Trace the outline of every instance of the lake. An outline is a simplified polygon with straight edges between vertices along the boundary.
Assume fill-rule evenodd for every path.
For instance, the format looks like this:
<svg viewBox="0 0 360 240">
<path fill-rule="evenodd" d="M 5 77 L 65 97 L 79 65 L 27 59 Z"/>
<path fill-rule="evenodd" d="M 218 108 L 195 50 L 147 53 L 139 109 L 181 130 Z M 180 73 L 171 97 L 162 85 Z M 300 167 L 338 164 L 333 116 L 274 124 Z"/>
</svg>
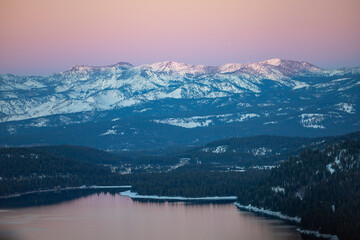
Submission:
<svg viewBox="0 0 360 240">
<path fill-rule="evenodd" d="M 138 202 L 114 192 L 107 192 L 77 191 L 73 190 L 59 193 L 35 194 L 0 201 L 0 239 L 31 240 L 51 239 L 56 240 L 72 239 L 83 240 L 113 239 L 134 240 L 220 240 L 258 240 L 301 239 L 300 234 L 296 232 L 295 227 L 291 226 L 280 220 L 265 218 L 251 213 L 238 210 L 233 204 L 192 204 L 180 202 Z"/>
</svg>

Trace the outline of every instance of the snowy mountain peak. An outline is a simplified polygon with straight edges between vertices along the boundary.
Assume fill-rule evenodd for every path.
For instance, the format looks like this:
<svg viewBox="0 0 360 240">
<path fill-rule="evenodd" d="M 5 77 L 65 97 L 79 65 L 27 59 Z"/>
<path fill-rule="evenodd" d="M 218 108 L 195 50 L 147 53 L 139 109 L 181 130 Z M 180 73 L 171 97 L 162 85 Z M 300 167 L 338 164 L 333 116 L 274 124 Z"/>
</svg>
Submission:
<svg viewBox="0 0 360 240">
<path fill-rule="evenodd" d="M 167 61 L 133 67 L 130 63 L 120 62 L 113 65 L 101 66 L 76 65 L 67 71 L 47 76 L 28 76 L 0 75 L 0 122 L 27 119 L 59 114 L 64 114 L 97 110 L 108 110 L 146 103 L 163 99 L 204 99 L 228 97 L 243 94 L 259 94 L 272 88 L 275 92 L 280 85 L 287 89 L 297 91 L 301 89 L 308 89 L 315 91 L 336 91 L 340 93 L 349 89 L 354 89 L 359 86 L 356 76 L 360 69 L 344 69 L 325 71 L 309 63 L 305 62 L 277 59 L 272 59 L 262 62 L 242 64 L 233 63 L 220 66 L 209 66 L 188 64 L 171 61 Z M 320 79 L 327 79 L 331 78 L 330 82 L 319 83 Z M 342 99 L 339 103 L 349 103 Z M 350 110 L 346 114 L 354 114 Z M 354 75 L 354 79 L 348 76 Z M 353 105 L 356 113 L 356 105 Z"/>
<path fill-rule="evenodd" d="M 165 61 L 163 62 L 158 62 L 150 65 L 146 65 L 148 66 L 154 71 L 166 72 L 173 71 L 182 71 L 182 70 L 191 68 L 196 67 L 196 66 L 188 64 L 171 61 Z"/>
<path fill-rule="evenodd" d="M 75 72 L 82 71 L 87 71 L 92 70 L 93 67 L 92 66 L 84 65 L 76 65 L 72 66 L 69 70 L 66 70 L 72 72 L 77 71 Z"/>
<path fill-rule="evenodd" d="M 275 66 L 280 66 L 282 62 L 282 60 L 278 58 L 274 58 L 276 59 L 271 59 L 261 62 L 261 63 L 270 65 Z"/>
<path fill-rule="evenodd" d="M 260 64 L 265 65 L 269 65 L 277 67 L 281 67 L 297 69 L 307 69 L 313 71 L 317 71 L 322 69 L 314 65 L 304 61 L 299 61 L 287 60 L 276 58 L 273 59 L 270 59 L 265 61 L 259 62 Z"/>
<path fill-rule="evenodd" d="M 244 67 L 244 64 L 232 63 L 228 63 L 230 64 L 225 64 L 218 67 L 219 69 L 219 73 L 229 73 L 237 71 Z"/>
<path fill-rule="evenodd" d="M 194 65 L 176 62 L 174 61 L 165 61 L 163 62 L 158 62 L 153 64 L 145 65 L 140 66 L 140 68 L 151 71 L 156 72 L 173 73 L 177 73 L 181 75 L 192 74 L 203 74 L 207 72 L 207 69 L 212 68 L 207 66 L 199 65 Z"/>
</svg>

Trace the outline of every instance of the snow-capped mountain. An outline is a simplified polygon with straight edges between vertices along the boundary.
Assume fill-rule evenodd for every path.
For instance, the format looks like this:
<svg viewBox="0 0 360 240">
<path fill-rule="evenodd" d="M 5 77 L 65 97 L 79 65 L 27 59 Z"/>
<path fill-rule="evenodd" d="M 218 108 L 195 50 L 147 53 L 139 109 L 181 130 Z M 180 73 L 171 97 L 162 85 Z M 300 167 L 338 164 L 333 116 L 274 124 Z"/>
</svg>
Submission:
<svg viewBox="0 0 360 240">
<path fill-rule="evenodd" d="M 2 144 L 12 144 L 10 139 L 30 131 L 37 135 L 40 128 L 58 129 L 62 126 L 78 126 L 93 123 L 112 123 L 121 122 L 128 125 L 134 124 L 132 118 L 140 116 L 147 123 L 119 130 L 114 124 L 108 129 L 100 130 L 100 126 L 95 127 L 96 136 L 101 138 L 118 136 L 122 139 L 129 135 L 129 129 L 134 128 L 137 135 L 148 134 L 143 126 L 156 125 L 155 129 L 171 126 L 182 129 L 215 128 L 222 126 L 255 124 L 254 135 L 262 128 L 266 134 L 268 128 L 273 129 L 284 121 L 297 128 L 322 130 L 324 134 L 329 134 L 329 125 L 340 126 L 346 123 L 348 127 L 340 129 L 358 130 L 359 125 L 357 108 L 359 101 L 358 96 L 360 81 L 360 68 L 329 70 L 324 70 L 306 62 L 276 59 L 272 59 L 263 62 L 242 64 L 233 63 L 220 66 L 193 65 L 169 61 L 137 66 L 124 62 L 108 66 L 95 66 L 77 65 L 66 71 L 48 76 L 30 76 L 0 75 L 0 123 L 3 137 Z M 253 131 L 249 128 L 233 132 L 236 136 L 241 132 L 247 136 Z M 197 138 L 193 137 L 190 142 L 194 142 Z M 33 144 L 32 140 L 26 144 Z M 230 132 L 224 135 L 231 136 Z M 128 119 L 126 123 L 124 117 Z M 65 138 L 64 143 L 68 142 Z"/>
</svg>

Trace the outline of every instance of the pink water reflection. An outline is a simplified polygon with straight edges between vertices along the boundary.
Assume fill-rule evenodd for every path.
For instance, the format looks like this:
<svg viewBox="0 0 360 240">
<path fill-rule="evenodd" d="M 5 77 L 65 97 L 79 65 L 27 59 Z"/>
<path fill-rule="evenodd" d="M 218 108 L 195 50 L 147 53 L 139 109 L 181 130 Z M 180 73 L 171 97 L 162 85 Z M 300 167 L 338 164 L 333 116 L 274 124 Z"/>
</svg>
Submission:
<svg viewBox="0 0 360 240">
<path fill-rule="evenodd" d="M 203 239 L 210 240 L 233 240 L 237 239 L 252 240 L 302 239 L 294 229 L 277 220 L 270 220 L 255 216 L 249 213 L 239 211 L 233 204 L 216 205 L 212 204 L 196 205 L 187 205 L 183 203 L 145 203 L 135 202 L 128 198 L 117 195 L 104 194 L 94 195 L 55 205 L 11 210 L 7 212 L 0 212 L 0 229 L 8 236 L 16 239 L 33 240 L 50 239 L 54 240 L 75 239 L 83 240 L 112 239 L 135 240 L 141 239 L 154 240 L 199 240 Z"/>
</svg>

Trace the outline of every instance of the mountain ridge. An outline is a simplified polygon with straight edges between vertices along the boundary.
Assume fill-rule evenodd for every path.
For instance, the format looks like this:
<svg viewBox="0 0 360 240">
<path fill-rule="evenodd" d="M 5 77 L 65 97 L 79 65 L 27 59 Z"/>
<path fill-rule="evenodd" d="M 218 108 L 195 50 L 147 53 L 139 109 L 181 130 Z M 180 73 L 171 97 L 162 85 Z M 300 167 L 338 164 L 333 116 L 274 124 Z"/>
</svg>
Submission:
<svg viewBox="0 0 360 240">
<path fill-rule="evenodd" d="M 77 136 L 68 135 L 61 143 L 58 139 L 49 140 L 48 135 L 41 144 L 80 144 L 85 134 L 93 143 L 88 146 L 104 148 L 97 139 L 110 140 L 111 149 L 130 149 L 151 144 L 155 146 L 161 144 L 199 144 L 222 138 L 265 134 L 311 136 L 342 134 L 360 129 L 359 116 L 360 68 L 329 70 L 323 70 L 309 63 L 289 60 L 271 59 L 259 63 L 235 64 L 216 66 L 191 65 L 169 61 L 137 66 L 122 62 L 104 67 L 78 66 L 63 72 L 44 77 L 38 76 L 23 77 L 12 75 L 0 75 L 0 131 L 3 136 L 0 144 L 7 145 L 14 141 L 20 144 L 40 144 L 37 134 L 46 134 L 45 129 L 52 130 L 63 136 L 66 127 L 71 127 L 75 132 L 84 131 Z M 31 132 L 31 142 L 22 143 L 17 137 Z M 89 134 L 85 129 L 91 126 L 93 130 Z M 114 142 L 122 146 L 113 146 Z M 173 132 L 173 136 L 165 133 Z M 209 134 L 206 129 L 214 132 Z"/>
<path fill-rule="evenodd" d="M 308 83 L 295 80 L 292 78 L 311 75 L 327 75 L 327 72 L 309 63 L 277 59 L 272 59 L 257 63 L 214 66 L 192 65 L 169 61 L 137 66 L 124 62 L 102 67 L 98 66 L 77 65 L 66 71 L 45 77 L 34 76 L 26 77 L 20 77 L 13 75 L 0 75 L 0 81 L 3 85 L 0 89 L 1 96 L 0 115 L 0 122 L 27 119 L 55 114 L 70 113 L 93 110 L 97 109 L 102 110 L 139 104 L 148 101 L 166 98 L 207 98 L 222 97 L 246 92 L 261 93 L 264 80 L 270 80 L 285 87 L 296 88 L 309 87 Z M 24 102 L 22 96 L 18 96 L 16 92 L 23 90 L 49 90 L 53 94 L 40 98 L 37 94 L 29 101 Z M 27 113 L 27 111 L 17 111 L 21 105 L 31 105 L 31 108 L 38 108 L 35 113 Z M 47 106 L 49 102 L 53 102 L 52 110 Z M 45 105 L 39 107 L 34 105 Z"/>
</svg>

